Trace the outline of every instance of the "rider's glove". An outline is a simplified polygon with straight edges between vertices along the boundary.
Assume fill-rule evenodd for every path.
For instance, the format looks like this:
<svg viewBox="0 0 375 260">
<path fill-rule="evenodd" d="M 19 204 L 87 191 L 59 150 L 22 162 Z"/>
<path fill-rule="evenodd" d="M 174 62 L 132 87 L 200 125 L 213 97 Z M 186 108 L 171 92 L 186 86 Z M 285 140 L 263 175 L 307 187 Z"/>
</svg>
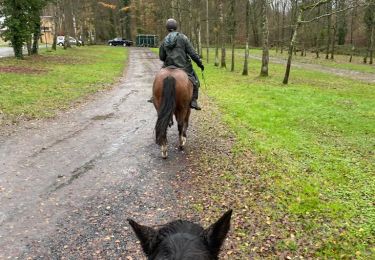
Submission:
<svg viewBox="0 0 375 260">
<path fill-rule="evenodd" d="M 201 70 L 204 71 L 204 65 L 201 63 L 202 64 L 198 65 Z"/>
</svg>

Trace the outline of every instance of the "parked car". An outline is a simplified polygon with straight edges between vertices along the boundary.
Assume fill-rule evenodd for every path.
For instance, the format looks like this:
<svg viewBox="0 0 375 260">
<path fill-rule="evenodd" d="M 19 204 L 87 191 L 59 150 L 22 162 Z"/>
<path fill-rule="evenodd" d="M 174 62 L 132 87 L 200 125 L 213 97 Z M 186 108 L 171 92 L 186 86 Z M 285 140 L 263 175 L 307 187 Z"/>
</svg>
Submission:
<svg viewBox="0 0 375 260">
<path fill-rule="evenodd" d="M 69 36 L 69 41 L 71 45 L 78 45 L 78 46 L 82 45 L 82 41 L 81 41 Z M 57 45 L 62 46 L 64 45 L 65 37 L 66 36 L 57 36 Z"/>
<path fill-rule="evenodd" d="M 133 44 L 133 42 L 132 41 L 121 38 L 115 38 L 113 39 L 108 41 L 108 45 L 113 46 L 115 46 L 120 45 L 125 47 L 128 46 L 132 46 Z"/>
</svg>

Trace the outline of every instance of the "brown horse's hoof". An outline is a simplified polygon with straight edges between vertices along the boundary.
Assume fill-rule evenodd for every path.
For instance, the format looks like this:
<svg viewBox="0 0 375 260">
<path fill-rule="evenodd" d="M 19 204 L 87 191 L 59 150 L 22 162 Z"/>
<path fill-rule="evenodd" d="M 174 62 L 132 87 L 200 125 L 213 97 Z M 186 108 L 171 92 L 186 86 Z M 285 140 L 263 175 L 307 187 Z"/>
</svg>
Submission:
<svg viewBox="0 0 375 260">
<path fill-rule="evenodd" d="M 166 145 L 162 145 L 161 150 L 161 154 L 163 159 L 167 159 L 168 155 L 167 146 Z"/>
<path fill-rule="evenodd" d="M 179 143 L 179 148 L 181 151 L 184 150 L 184 146 L 185 148 L 187 138 L 183 136 L 180 136 L 179 139 L 180 145 Z"/>
</svg>

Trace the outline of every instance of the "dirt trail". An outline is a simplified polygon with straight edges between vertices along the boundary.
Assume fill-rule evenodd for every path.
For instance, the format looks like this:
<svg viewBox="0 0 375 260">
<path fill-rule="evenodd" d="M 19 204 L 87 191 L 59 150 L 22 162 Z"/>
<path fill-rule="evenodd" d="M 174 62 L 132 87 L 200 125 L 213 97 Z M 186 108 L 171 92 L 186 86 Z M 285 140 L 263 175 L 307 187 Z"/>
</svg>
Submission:
<svg viewBox="0 0 375 260">
<path fill-rule="evenodd" d="M 359 80 L 371 83 L 375 83 L 375 74 L 371 73 L 367 73 L 353 70 L 342 69 L 338 68 L 334 68 L 322 65 L 316 64 L 305 63 L 297 62 L 293 61 L 292 64 L 293 67 L 301 68 L 320 72 L 332 74 L 340 76 L 349 78 L 355 80 Z M 270 61 L 274 63 L 287 65 L 286 64 L 286 60 L 274 57 L 270 57 Z M 260 60 L 261 60 L 261 57 L 255 55 L 251 55 L 248 57 Z"/>
<path fill-rule="evenodd" d="M 152 105 L 146 102 L 151 92 L 151 87 L 154 74 L 161 66 L 155 55 L 146 49 L 130 48 L 127 74 L 113 90 L 103 94 L 95 100 L 77 109 L 64 113 L 53 120 L 48 120 L 29 122 L 9 136 L 0 137 L 0 259 L 20 257 L 25 258 L 109 258 L 133 255 L 133 259 L 140 259 L 139 247 L 126 221 L 129 216 L 147 224 L 159 224 L 178 217 L 175 194 L 171 185 L 176 173 L 184 170 L 189 154 L 178 151 L 176 129 L 170 130 L 170 158 L 166 162 L 160 158 L 159 149 L 154 143 L 154 134 L 153 130 L 156 114 Z"/>
</svg>

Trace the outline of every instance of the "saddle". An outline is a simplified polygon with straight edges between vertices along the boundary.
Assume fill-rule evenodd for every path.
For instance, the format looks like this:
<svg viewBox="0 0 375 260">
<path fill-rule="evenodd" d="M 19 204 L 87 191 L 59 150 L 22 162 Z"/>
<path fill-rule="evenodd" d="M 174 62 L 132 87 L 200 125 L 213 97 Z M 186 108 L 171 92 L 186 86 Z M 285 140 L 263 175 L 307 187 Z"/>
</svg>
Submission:
<svg viewBox="0 0 375 260">
<path fill-rule="evenodd" d="M 190 81 L 192 82 L 193 86 L 197 86 L 198 82 L 196 78 L 191 74 L 187 73 L 184 69 L 174 66 L 175 65 L 169 65 L 171 66 L 166 66 L 162 68 L 173 69 L 178 69 L 182 70 L 187 74 Z"/>
</svg>

